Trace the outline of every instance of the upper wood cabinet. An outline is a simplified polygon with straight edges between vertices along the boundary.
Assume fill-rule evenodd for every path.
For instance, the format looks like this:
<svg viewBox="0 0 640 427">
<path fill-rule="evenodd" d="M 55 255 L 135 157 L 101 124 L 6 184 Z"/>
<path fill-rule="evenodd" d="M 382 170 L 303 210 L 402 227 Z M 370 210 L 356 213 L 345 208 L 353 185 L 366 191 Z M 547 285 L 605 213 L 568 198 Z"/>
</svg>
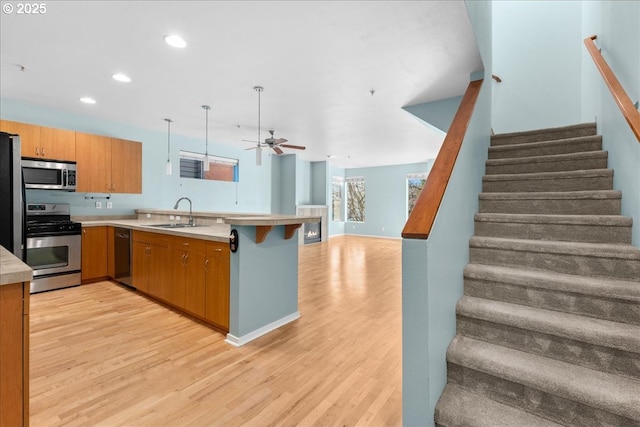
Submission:
<svg viewBox="0 0 640 427">
<path fill-rule="evenodd" d="M 142 143 L 84 133 L 76 132 L 77 192 L 142 193 Z"/>
<path fill-rule="evenodd" d="M 76 161 L 76 148 L 75 131 L 40 126 L 31 124 L 0 120 L 0 130 L 10 133 L 20 135 L 21 145 L 21 156 L 26 157 L 48 159 L 53 160 Z"/>
</svg>

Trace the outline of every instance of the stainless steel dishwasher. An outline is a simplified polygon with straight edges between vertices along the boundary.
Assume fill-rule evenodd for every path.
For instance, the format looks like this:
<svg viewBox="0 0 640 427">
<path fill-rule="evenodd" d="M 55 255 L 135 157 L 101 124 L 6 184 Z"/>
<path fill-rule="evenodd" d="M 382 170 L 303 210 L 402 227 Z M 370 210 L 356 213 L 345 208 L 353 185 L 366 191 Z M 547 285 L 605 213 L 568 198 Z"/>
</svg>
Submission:
<svg viewBox="0 0 640 427">
<path fill-rule="evenodd" d="M 114 255 L 115 261 L 114 270 L 115 279 L 125 285 L 132 286 L 131 269 L 131 230 L 124 228 L 114 227 Z"/>
</svg>

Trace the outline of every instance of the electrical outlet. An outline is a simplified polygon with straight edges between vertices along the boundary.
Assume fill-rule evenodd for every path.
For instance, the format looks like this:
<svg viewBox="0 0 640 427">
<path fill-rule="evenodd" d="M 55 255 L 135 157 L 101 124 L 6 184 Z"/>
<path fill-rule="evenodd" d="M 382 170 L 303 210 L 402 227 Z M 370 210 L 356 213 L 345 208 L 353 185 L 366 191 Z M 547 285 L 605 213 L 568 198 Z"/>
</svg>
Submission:
<svg viewBox="0 0 640 427">
<path fill-rule="evenodd" d="M 98 209 L 102 209 L 102 202 L 98 201 L 96 201 L 95 204 L 95 208 Z"/>
<path fill-rule="evenodd" d="M 106 204 L 106 208 L 108 209 L 112 209 L 113 205 L 112 207 L 112 203 L 111 201 L 107 201 Z"/>
<path fill-rule="evenodd" d="M 216 221 L 219 225 L 220 224 L 224 222 L 222 218 L 217 218 Z"/>
<path fill-rule="evenodd" d="M 174 220 L 175 218 L 175 216 L 173 215 L 169 215 L 169 220 Z"/>
<path fill-rule="evenodd" d="M 146 216 L 147 219 L 151 218 L 151 214 L 149 213 L 147 213 Z"/>
<path fill-rule="evenodd" d="M 180 221 L 181 220 L 181 216 L 180 215 L 176 215 L 175 218 L 176 221 Z"/>
</svg>

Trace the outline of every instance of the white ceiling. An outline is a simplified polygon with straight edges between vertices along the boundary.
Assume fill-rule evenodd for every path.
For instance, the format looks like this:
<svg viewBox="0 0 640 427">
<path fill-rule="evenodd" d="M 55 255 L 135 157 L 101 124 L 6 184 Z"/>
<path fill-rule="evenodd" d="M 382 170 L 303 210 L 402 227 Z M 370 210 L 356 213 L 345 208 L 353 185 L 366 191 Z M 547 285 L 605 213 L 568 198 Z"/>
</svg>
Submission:
<svg viewBox="0 0 640 427">
<path fill-rule="evenodd" d="M 267 129 L 276 129 L 276 137 L 288 138 L 290 144 L 306 145 L 308 150 L 298 153 L 303 160 L 320 161 L 336 155 L 330 162 L 341 167 L 359 167 L 420 162 L 435 157 L 444 136 L 419 122 L 401 107 L 461 95 L 468 84 L 469 74 L 483 68 L 463 1 L 47 1 L 44 15 L 0 14 L 0 95 L 5 98 L 166 132 L 165 118 L 173 118 L 172 133 L 204 138 L 206 117 L 201 105 L 210 104 L 209 141 L 251 147 L 241 139 L 257 139 L 258 96 L 253 87 L 261 84 L 261 139 L 268 137 Z M 162 39 L 170 33 L 178 33 L 189 43 L 185 49 L 170 48 Z M 133 78 L 131 83 L 117 83 L 110 76 L 119 71 Z M 98 104 L 88 105 L 78 102 L 81 96 L 92 96 Z M 29 68 L 21 72 L 19 64 Z"/>
</svg>

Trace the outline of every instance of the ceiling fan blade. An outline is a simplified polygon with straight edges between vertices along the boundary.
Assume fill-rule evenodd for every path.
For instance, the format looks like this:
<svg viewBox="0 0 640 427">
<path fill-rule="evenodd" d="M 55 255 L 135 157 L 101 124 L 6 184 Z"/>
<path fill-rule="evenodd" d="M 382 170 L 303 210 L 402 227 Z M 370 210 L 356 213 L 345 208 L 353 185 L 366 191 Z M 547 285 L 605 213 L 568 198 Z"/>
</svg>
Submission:
<svg viewBox="0 0 640 427">
<path fill-rule="evenodd" d="M 260 142 L 252 140 L 251 140 L 248 140 L 244 139 L 240 141 L 244 142 L 248 142 L 256 144 Z"/>
<path fill-rule="evenodd" d="M 307 148 L 303 146 L 293 145 L 281 144 L 280 146 L 282 147 L 295 149 L 304 150 Z"/>
<path fill-rule="evenodd" d="M 288 141 L 288 140 L 283 138 L 279 138 L 275 140 L 275 143 L 279 144 L 279 145 L 284 143 Z"/>
<path fill-rule="evenodd" d="M 275 152 L 279 155 L 283 154 L 283 151 L 277 146 L 273 146 L 275 147 L 272 147 Z"/>
</svg>

